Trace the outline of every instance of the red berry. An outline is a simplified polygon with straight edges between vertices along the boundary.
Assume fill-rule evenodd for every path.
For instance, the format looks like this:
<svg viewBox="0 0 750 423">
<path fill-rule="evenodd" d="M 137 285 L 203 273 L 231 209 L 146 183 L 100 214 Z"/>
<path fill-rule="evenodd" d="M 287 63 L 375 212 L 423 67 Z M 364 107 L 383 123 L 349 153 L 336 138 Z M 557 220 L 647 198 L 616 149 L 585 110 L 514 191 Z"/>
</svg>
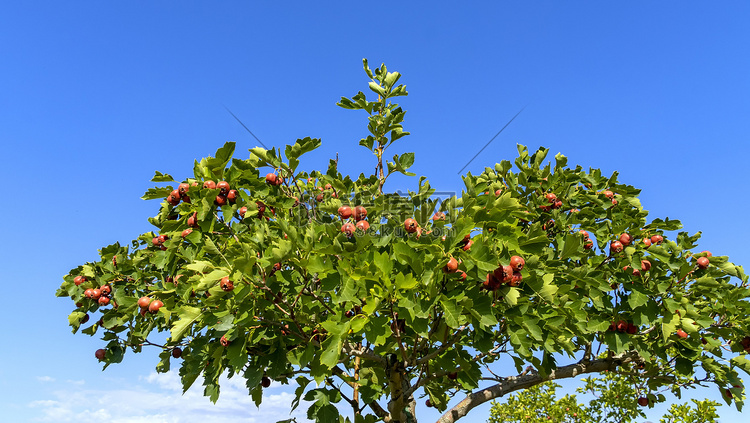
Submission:
<svg viewBox="0 0 750 423">
<path fill-rule="evenodd" d="M 141 308 L 148 308 L 151 302 L 151 301 L 150 297 L 144 296 L 145 297 L 141 297 L 138 301 L 138 306 Z"/>
<path fill-rule="evenodd" d="M 508 283 L 509 286 L 514 287 L 518 287 L 521 283 L 523 278 L 521 273 L 517 271 L 513 272 L 510 280 Z"/>
<path fill-rule="evenodd" d="M 619 241 L 612 241 L 610 245 L 610 252 L 613 253 L 618 253 L 622 251 L 623 250 L 623 246 L 621 242 Z"/>
<path fill-rule="evenodd" d="M 188 228 L 183 231 L 182 230 L 181 237 L 184 238 L 191 234 L 192 233 L 192 229 Z"/>
<path fill-rule="evenodd" d="M 347 219 L 352 216 L 352 211 L 351 207 L 347 206 L 340 206 L 338 210 L 338 215 L 343 219 Z"/>
<path fill-rule="evenodd" d="M 153 314 L 157 313 L 160 308 L 164 305 L 163 302 L 157 299 L 158 300 L 154 300 L 149 304 L 148 309 L 148 311 Z"/>
<path fill-rule="evenodd" d="M 233 291 L 234 287 L 233 283 L 230 281 L 229 277 L 223 277 L 220 282 L 220 286 L 223 291 L 228 292 Z"/>
<path fill-rule="evenodd" d="M 197 214 L 197 212 L 194 212 L 193 215 L 190 216 L 187 221 L 188 226 L 193 227 L 198 227 Z"/>
<path fill-rule="evenodd" d="M 110 298 L 106 296 L 100 296 L 98 300 L 98 304 L 101 306 L 105 306 L 109 305 L 110 301 Z"/>
<path fill-rule="evenodd" d="M 178 359 L 181 357 L 182 353 L 182 352 L 181 348 L 177 347 L 176 347 L 172 350 L 171 354 L 173 358 Z"/>
<path fill-rule="evenodd" d="M 187 193 L 189 189 L 190 185 L 186 183 L 180 183 L 177 190 L 180 195 L 181 196 Z"/>
<path fill-rule="evenodd" d="M 651 239 L 649 238 L 644 238 L 642 242 L 645 249 L 648 249 L 652 244 Z"/>
<path fill-rule="evenodd" d="M 276 185 L 277 179 L 277 175 L 274 173 L 268 173 L 265 178 L 266 183 L 267 183 L 271 185 Z"/>
<path fill-rule="evenodd" d="M 525 260 L 522 257 L 518 256 L 512 256 L 510 260 L 510 265 L 513 269 L 515 271 L 519 272 L 523 269 L 525 264 Z"/>
<path fill-rule="evenodd" d="M 474 241 L 470 240 L 461 248 L 465 251 L 469 251 L 469 250 L 473 244 L 473 242 Z"/>
<path fill-rule="evenodd" d="M 646 260 L 641 260 L 641 269 L 644 271 L 649 271 L 651 267 L 651 265 L 650 261 Z"/>
<path fill-rule="evenodd" d="M 271 381 L 269 377 L 263 376 L 261 380 L 261 386 L 265 388 L 267 388 L 271 385 Z"/>
<path fill-rule="evenodd" d="M 412 218 L 407 218 L 404 223 L 404 227 L 407 232 L 409 233 L 413 233 L 417 231 L 418 225 L 416 221 Z"/>
<path fill-rule="evenodd" d="M 640 406 L 645 407 L 649 405 L 649 401 L 647 397 L 639 397 L 637 401 Z"/>
<path fill-rule="evenodd" d="M 106 353 L 106 349 L 99 349 L 95 351 L 95 356 L 99 361 L 103 361 L 105 359 Z"/>
<path fill-rule="evenodd" d="M 231 191 L 230 189 L 226 195 L 227 199 L 228 200 L 230 204 L 234 204 L 239 196 L 239 194 L 237 190 L 233 190 L 233 188 Z"/>
<path fill-rule="evenodd" d="M 363 220 L 367 215 L 367 211 L 365 207 L 361 206 L 357 206 L 354 208 L 353 215 L 355 220 L 358 221 Z"/>
<path fill-rule="evenodd" d="M 705 257 L 709 257 L 708 258 L 712 257 L 712 253 L 709 251 L 703 251 L 701 252 L 705 254 Z"/>
<path fill-rule="evenodd" d="M 203 188 L 208 189 L 216 189 L 216 184 L 214 181 L 210 180 L 206 181 L 205 181 L 203 185 Z"/>
<path fill-rule="evenodd" d="M 220 344 L 225 347 L 227 347 L 230 343 L 230 342 L 226 337 L 225 335 L 220 338 Z"/>
<path fill-rule="evenodd" d="M 620 243 L 624 246 L 627 246 L 631 244 L 632 240 L 632 239 L 631 235 L 625 233 L 621 235 L 620 235 L 619 239 Z"/>
<path fill-rule="evenodd" d="M 230 188 L 230 184 L 228 182 L 224 181 L 221 181 L 216 184 L 216 188 L 218 188 L 219 189 L 221 194 L 225 194 L 225 195 L 229 192 Z"/>
<path fill-rule="evenodd" d="M 345 234 L 347 237 L 351 237 L 354 233 L 356 230 L 355 226 L 351 223 L 346 222 L 348 223 L 344 223 L 341 227 L 341 232 Z"/>
<path fill-rule="evenodd" d="M 227 204 L 227 199 L 225 196 L 219 195 L 217 196 L 216 197 L 214 203 L 219 206 L 223 206 Z"/>
<path fill-rule="evenodd" d="M 355 228 L 362 230 L 363 232 L 367 232 L 368 231 L 370 226 L 368 222 L 364 220 L 357 222 L 355 226 L 357 227 Z"/>
<path fill-rule="evenodd" d="M 701 269 L 705 269 L 709 266 L 710 260 L 706 257 L 701 257 L 697 259 L 697 266 Z"/>
<path fill-rule="evenodd" d="M 74 283 L 76 286 L 80 286 L 82 283 L 86 282 L 86 278 L 83 276 L 79 276 L 81 275 L 74 277 Z"/>
<path fill-rule="evenodd" d="M 614 193 L 613 192 L 609 190 L 606 190 L 602 192 L 606 197 L 612 199 L 614 197 Z"/>
<path fill-rule="evenodd" d="M 247 211 L 247 207 L 244 206 L 239 209 L 239 214 L 243 219 Z"/>
<path fill-rule="evenodd" d="M 109 296 L 111 293 L 111 287 L 108 285 L 104 285 L 99 288 L 102 295 L 107 296 Z"/>
<path fill-rule="evenodd" d="M 688 334 L 684 331 L 682 329 L 678 329 L 676 332 L 677 335 L 682 338 L 685 339 L 688 337 Z"/>
<path fill-rule="evenodd" d="M 663 242 L 663 238 L 662 236 L 657 234 L 658 235 L 655 235 L 651 236 L 650 241 L 651 239 L 652 244 L 659 245 Z"/>
<path fill-rule="evenodd" d="M 450 273 L 456 272 L 458 268 L 458 263 L 456 259 L 452 257 L 451 257 L 446 265 L 445 264 L 444 270 L 445 272 Z"/>
</svg>

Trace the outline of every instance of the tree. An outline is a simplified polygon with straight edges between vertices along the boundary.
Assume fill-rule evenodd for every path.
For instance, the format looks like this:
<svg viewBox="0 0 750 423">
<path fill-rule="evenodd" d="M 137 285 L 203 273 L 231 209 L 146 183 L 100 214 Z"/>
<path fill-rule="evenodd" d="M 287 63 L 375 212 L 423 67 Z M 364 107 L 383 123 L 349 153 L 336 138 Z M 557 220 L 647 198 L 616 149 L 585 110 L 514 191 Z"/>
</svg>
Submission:
<svg viewBox="0 0 750 423">
<path fill-rule="evenodd" d="M 488 423 L 507 423 L 520 422 L 527 423 L 552 421 L 556 422 L 597 423 L 603 422 L 624 423 L 633 422 L 639 417 L 647 417 L 635 399 L 639 394 L 637 385 L 640 381 L 630 376 L 614 372 L 606 372 L 603 378 L 590 377 L 582 379 L 586 386 L 577 388 L 578 393 L 590 393 L 595 396 L 587 405 L 579 403 L 576 395 L 567 395 L 557 400 L 556 389 L 561 386 L 553 382 L 546 382 L 513 394 L 503 403 L 493 401 Z M 709 400 L 693 400 L 694 406 L 688 404 L 672 405 L 668 413 L 661 419 L 661 423 L 716 423 L 718 416 L 716 409 L 719 403 Z"/>
<path fill-rule="evenodd" d="M 219 375 L 245 377 L 250 394 L 258 403 L 271 380 L 297 384 L 295 408 L 301 399 L 313 402 L 307 415 L 319 422 L 344 420 L 335 404 L 350 407 L 354 422 L 415 422 L 415 401 L 427 397 L 429 405 L 445 412 L 439 422 L 453 422 L 486 401 L 551 380 L 626 368 L 643 381 L 650 403 L 663 400 L 657 389 L 713 384 L 740 408 L 744 388 L 736 370 L 750 371 L 744 352 L 750 347 L 747 275 L 726 258 L 694 251 L 700 234 L 670 233 L 681 228 L 678 220 L 648 218 L 635 189 L 596 169 L 569 168 L 563 154 L 546 163 L 547 148 L 531 153 L 521 145 L 514 163 L 502 161 L 478 175 L 466 174 L 464 192 L 440 202 L 426 178 L 419 178 L 416 190 L 404 196 L 384 191 L 386 180 L 396 172 L 411 176 L 414 153 L 396 154 L 389 162 L 385 151 L 407 134 L 402 126 L 405 113 L 392 99 L 408 94 L 397 72 L 388 72 L 385 65 L 372 70 L 363 62 L 375 100 L 360 92 L 337 105 L 368 113 L 368 135 L 359 142 L 377 156 L 376 174 L 353 178 L 341 174 L 332 159 L 325 172 L 298 170 L 300 156 L 318 147 L 322 141 L 307 137 L 281 149 L 252 148 L 248 159 L 233 158 L 234 143 L 227 143 L 213 156 L 194 163 L 193 176 L 177 184 L 171 176 L 157 172 L 152 181 L 169 185 L 148 190 L 143 199 L 163 199 L 157 215 L 148 220 L 157 228 L 126 245 L 112 244 L 100 250 L 101 260 L 72 268 L 56 295 L 70 297 L 76 305 L 69 318 L 73 331 L 101 335 L 107 345 L 96 353 L 106 366 L 122 361 L 126 352 L 153 346 L 162 350 L 156 369 L 164 373 L 176 362 L 186 391 L 202 375 L 205 394 L 215 401 L 219 395 Z M 448 410 L 448 401 L 461 392 L 468 396 Z M 514 376 L 497 375 L 511 363 L 518 370 Z M 157 342 L 159 332 L 167 332 L 165 342 Z M 87 324 L 90 313 L 101 317 Z"/>
</svg>

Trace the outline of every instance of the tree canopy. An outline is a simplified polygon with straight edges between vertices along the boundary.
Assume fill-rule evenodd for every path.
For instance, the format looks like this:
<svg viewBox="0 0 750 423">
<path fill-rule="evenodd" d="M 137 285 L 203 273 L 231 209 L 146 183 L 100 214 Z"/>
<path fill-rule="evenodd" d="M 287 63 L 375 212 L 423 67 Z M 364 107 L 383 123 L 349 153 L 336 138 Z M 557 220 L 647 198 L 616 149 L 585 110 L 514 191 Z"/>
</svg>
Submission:
<svg viewBox="0 0 750 423">
<path fill-rule="evenodd" d="M 454 422 L 482 403 L 547 381 L 606 371 L 623 372 L 641 381 L 639 391 L 649 405 L 664 400 L 665 389 L 678 394 L 686 387 L 714 385 L 727 401 L 741 407 L 744 389 L 738 371 L 750 372 L 748 277 L 726 257 L 696 250 L 700 234 L 683 233 L 678 219 L 650 219 L 637 197 L 641 191 L 595 169 L 569 167 L 562 153 L 547 162 L 548 150 L 518 147 L 518 157 L 463 176 L 464 191 L 443 199 L 423 176 L 415 180 L 415 190 L 403 195 L 384 190 L 387 179 L 396 172 L 411 176 L 414 153 L 385 155 L 395 142 L 410 134 L 402 127 L 405 111 L 392 100 L 408 94 L 398 72 L 388 72 L 385 66 L 373 69 L 363 62 L 374 99 L 360 92 L 337 105 L 367 113 L 367 135 L 358 142 L 375 154 L 375 174 L 341 175 L 334 159 L 322 170 L 299 170 L 300 156 L 322 145 L 320 139 L 302 138 L 282 149 L 253 148 L 245 158 L 234 158 L 234 143 L 227 143 L 212 156 L 194 163 L 192 176 L 179 180 L 157 171 L 144 199 L 162 199 L 150 231 L 124 245 L 116 243 L 100 249 L 101 260 L 80 265 L 66 275 L 57 295 L 71 298 L 76 307 L 68 317 L 73 330 L 101 337 L 105 344 L 95 355 L 106 367 L 149 345 L 162 350 L 156 370 L 164 373 L 176 364 L 186 391 L 201 376 L 205 394 L 215 401 L 220 393 L 219 376 L 242 377 L 257 404 L 272 380 L 297 386 L 293 409 L 304 399 L 311 402 L 307 417 L 318 422 L 415 422 L 417 399 L 443 412 L 440 423 Z M 458 394 L 466 397 L 449 408 L 449 400 Z"/>
</svg>

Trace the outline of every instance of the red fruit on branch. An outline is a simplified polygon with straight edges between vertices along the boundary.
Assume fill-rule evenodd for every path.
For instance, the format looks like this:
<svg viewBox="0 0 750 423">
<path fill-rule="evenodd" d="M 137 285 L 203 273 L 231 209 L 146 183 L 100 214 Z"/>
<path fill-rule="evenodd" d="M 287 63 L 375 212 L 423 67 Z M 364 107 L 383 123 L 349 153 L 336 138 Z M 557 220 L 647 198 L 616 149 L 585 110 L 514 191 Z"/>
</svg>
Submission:
<svg viewBox="0 0 750 423">
<path fill-rule="evenodd" d="M 353 211 L 353 214 L 355 221 L 359 221 L 364 219 L 367 215 L 367 211 L 365 207 L 361 206 L 356 206 Z"/>
<path fill-rule="evenodd" d="M 363 232 L 367 232 L 368 231 L 370 226 L 368 222 L 364 220 L 363 220 L 356 222 L 356 228 L 362 230 Z"/>
<path fill-rule="evenodd" d="M 458 268 L 458 263 L 456 259 L 452 257 L 451 257 L 446 265 L 445 264 L 444 270 L 445 272 L 450 273 L 456 272 Z"/>
<path fill-rule="evenodd" d="M 709 268 L 708 267 L 711 261 L 706 257 L 701 257 L 697 259 L 697 264 L 698 268 L 703 269 Z"/>
<path fill-rule="evenodd" d="M 675 333 L 681 338 L 685 339 L 689 336 L 688 335 L 684 330 L 680 329 L 678 329 Z"/>
<path fill-rule="evenodd" d="M 510 265 L 513 269 L 515 271 L 519 272 L 523 269 L 525 265 L 525 260 L 521 257 L 516 255 L 511 257 L 510 261 Z"/>
<path fill-rule="evenodd" d="M 177 347 L 176 347 L 172 350 L 171 354 L 173 358 L 177 359 L 181 358 L 182 352 L 181 348 Z"/>
<path fill-rule="evenodd" d="M 148 308 L 151 302 L 151 298 L 146 296 L 139 298 L 138 302 L 138 306 L 141 308 Z"/>
<path fill-rule="evenodd" d="M 610 249 L 611 253 L 618 253 L 622 251 L 623 250 L 623 246 L 621 242 L 619 241 L 614 241 L 610 243 Z"/>
<path fill-rule="evenodd" d="M 222 195 L 219 195 L 215 197 L 214 203 L 219 206 L 223 206 L 227 204 L 227 199 L 226 197 Z"/>
<path fill-rule="evenodd" d="M 108 296 L 110 295 L 112 291 L 110 286 L 108 285 L 104 285 L 99 288 L 101 295 Z"/>
<path fill-rule="evenodd" d="M 340 206 L 338 210 L 338 214 L 341 219 L 347 219 L 352 216 L 352 211 L 351 207 L 347 206 Z"/>
<path fill-rule="evenodd" d="M 586 231 L 581 229 L 581 230 L 577 231 L 579 232 L 579 234 L 583 235 L 584 239 L 588 239 L 589 237 L 589 233 Z"/>
<path fill-rule="evenodd" d="M 517 287 L 521 285 L 522 279 L 523 278 L 521 273 L 517 271 L 513 272 L 510 280 L 507 284 L 512 287 Z"/>
<path fill-rule="evenodd" d="M 239 194 L 237 190 L 232 189 L 231 191 L 230 189 L 226 195 L 226 197 L 227 199 L 230 204 L 234 204 L 239 196 Z"/>
<path fill-rule="evenodd" d="M 99 296 L 98 302 L 99 306 L 105 306 L 109 305 L 110 301 L 110 298 L 106 296 L 101 296 L 100 298 Z"/>
<path fill-rule="evenodd" d="M 603 193 L 607 198 L 612 199 L 614 197 L 614 193 L 613 192 L 609 190 L 604 190 Z"/>
<path fill-rule="evenodd" d="M 641 270 L 645 271 L 649 271 L 651 268 L 651 262 L 647 260 L 641 260 Z"/>
<path fill-rule="evenodd" d="M 181 232 L 181 238 L 185 238 L 191 234 L 192 233 L 192 229 L 188 228 Z"/>
<path fill-rule="evenodd" d="M 198 227 L 197 212 L 194 212 L 187 220 L 187 225 L 191 227 Z"/>
<path fill-rule="evenodd" d="M 228 292 L 232 291 L 234 288 L 233 282 L 228 278 L 230 277 L 223 277 L 220 281 L 220 286 L 223 291 Z"/>
<path fill-rule="evenodd" d="M 74 278 L 74 283 L 76 286 L 80 286 L 82 283 L 86 282 L 86 278 L 83 276 L 79 275 Z"/>
<path fill-rule="evenodd" d="M 473 242 L 474 241 L 470 240 L 462 247 L 463 251 L 469 251 L 469 250 L 473 244 Z"/>
<path fill-rule="evenodd" d="M 167 196 L 166 200 L 169 204 L 173 206 L 177 206 L 180 203 L 181 197 L 178 190 L 174 190 Z"/>
<path fill-rule="evenodd" d="M 261 386 L 265 388 L 268 388 L 271 384 L 271 380 L 267 376 L 263 376 L 261 380 Z"/>
<path fill-rule="evenodd" d="M 265 178 L 266 183 L 272 185 L 276 185 L 277 183 L 277 179 L 278 179 L 276 174 L 271 172 L 272 173 L 268 173 Z"/>
<path fill-rule="evenodd" d="M 637 401 L 640 406 L 645 407 L 649 405 L 649 401 L 647 397 L 639 397 Z"/>
<path fill-rule="evenodd" d="M 355 225 L 351 224 L 353 223 L 344 223 L 341 227 L 341 232 L 345 234 L 348 237 L 350 237 L 355 233 L 356 229 Z"/>
<path fill-rule="evenodd" d="M 441 212 L 437 212 L 432 216 L 432 220 L 435 221 L 441 220 L 445 220 L 446 216 L 445 213 Z"/>
<path fill-rule="evenodd" d="M 191 186 L 187 183 L 180 183 L 177 189 L 180 196 L 186 195 L 188 191 L 190 187 Z"/>
<path fill-rule="evenodd" d="M 157 313 L 160 308 L 164 305 L 163 302 L 157 299 L 158 300 L 154 300 L 149 304 L 148 309 L 148 311 L 153 314 Z"/>
<path fill-rule="evenodd" d="M 626 233 L 624 233 L 620 235 L 619 239 L 620 243 L 624 246 L 627 246 L 631 244 L 632 240 L 632 236 Z"/>
<path fill-rule="evenodd" d="M 215 182 L 211 180 L 208 180 L 204 182 L 203 187 L 205 189 L 216 189 L 216 184 Z"/>
<path fill-rule="evenodd" d="M 554 204 L 557 198 L 555 194 L 553 193 L 547 193 L 545 196 L 546 200 L 550 203 Z"/>
<path fill-rule="evenodd" d="M 224 334 L 220 339 L 220 343 L 222 346 L 227 347 L 230 343 L 230 342 L 226 337 Z"/>
<path fill-rule="evenodd" d="M 702 253 L 706 255 L 704 256 L 710 258 L 712 257 L 712 253 L 709 251 L 705 250 L 700 253 Z"/>
<path fill-rule="evenodd" d="M 95 356 L 99 361 L 103 361 L 105 359 L 106 353 L 106 349 L 99 349 L 95 351 Z"/>
<path fill-rule="evenodd" d="M 652 235 L 650 239 L 651 243 L 655 245 L 660 245 L 663 241 L 663 236 L 661 235 L 655 234 L 657 235 Z"/>
<path fill-rule="evenodd" d="M 220 189 L 220 193 L 225 195 L 229 192 L 231 188 L 229 183 L 225 181 L 221 181 L 216 184 L 216 188 Z"/>
<path fill-rule="evenodd" d="M 404 222 L 404 227 L 407 233 L 413 233 L 417 231 L 418 225 L 416 221 L 412 218 L 407 218 Z"/>
</svg>

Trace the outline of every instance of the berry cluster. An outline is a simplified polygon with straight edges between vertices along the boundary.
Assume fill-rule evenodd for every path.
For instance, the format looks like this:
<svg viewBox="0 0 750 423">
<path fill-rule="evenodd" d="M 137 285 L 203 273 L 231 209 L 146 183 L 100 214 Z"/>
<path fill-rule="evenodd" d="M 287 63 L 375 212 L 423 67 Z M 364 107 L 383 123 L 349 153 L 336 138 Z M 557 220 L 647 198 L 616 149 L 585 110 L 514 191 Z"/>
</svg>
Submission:
<svg viewBox="0 0 750 423">
<path fill-rule="evenodd" d="M 338 214 L 341 219 L 345 221 L 341 227 L 341 232 L 345 234 L 348 237 L 353 236 L 358 229 L 364 232 L 369 230 L 370 226 L 368 221 L 364 220 L 367 216 L 367 209 L 363 206 L 357 206 L 353 209 L 349 206 L 341 206 L 338 210 Z M 346 220 L 350 219 L 352 216 L 357 224 L 353 224 Z"/>
<path fill-rule="evenodd" d="M 163 301 L 156 299 L 152 300 L 150 297 L 146 296 L 139 298 L 138 305 L 140 308 L 140 314 L 143 315 L 147 312 L 154 314 L 158 312 L 160 308 L 164 306 Z"/>
<path fill-rule="evenodd" d="M 106 306 L 110 304 L 112 291 L 110 285 L 104 285 L 98 288 L 89 288 L 84 291 L 84 297 L 97 301 L 100 306 Z M 75 279 L 81 278 L 84 280 L 80 283 L 85 282 L 85 277 L 79 276 Z M 77 286 L 81 284 L 76 282 Z"/>
<path fill-rule="evenodd" d="M 483 283 L 484 289 L 491 291 L 497 291 L 504 283 L 511 287 L 515 287 L 519 286 L 522 280 L 522 274 L 520 273 L 525 264 L 525 260 L 519 256 L 512 256 L 510 260 L 510 264 L 504 266 L 500 266 L 492 272 L 488 273 L 486 279 Z"/>
<path fill-rule="evenodd" d="M 562 207 L 562 201 L 556 198 L 556 194 L 552 193 L 545 194 L 545 199 L 549 205 L 542 205 L 538 207 L 543 211 L 547 212 L 553 209 L 558 209 Z"/>
<path fill-rule="evenodd" d="M 622 333 L 633 334 L 638 333 L 638 327 L 631 323 L 623 320 L 619 320 L 611 323 L 609 327 L 609 331 Z"/>
</svg>

